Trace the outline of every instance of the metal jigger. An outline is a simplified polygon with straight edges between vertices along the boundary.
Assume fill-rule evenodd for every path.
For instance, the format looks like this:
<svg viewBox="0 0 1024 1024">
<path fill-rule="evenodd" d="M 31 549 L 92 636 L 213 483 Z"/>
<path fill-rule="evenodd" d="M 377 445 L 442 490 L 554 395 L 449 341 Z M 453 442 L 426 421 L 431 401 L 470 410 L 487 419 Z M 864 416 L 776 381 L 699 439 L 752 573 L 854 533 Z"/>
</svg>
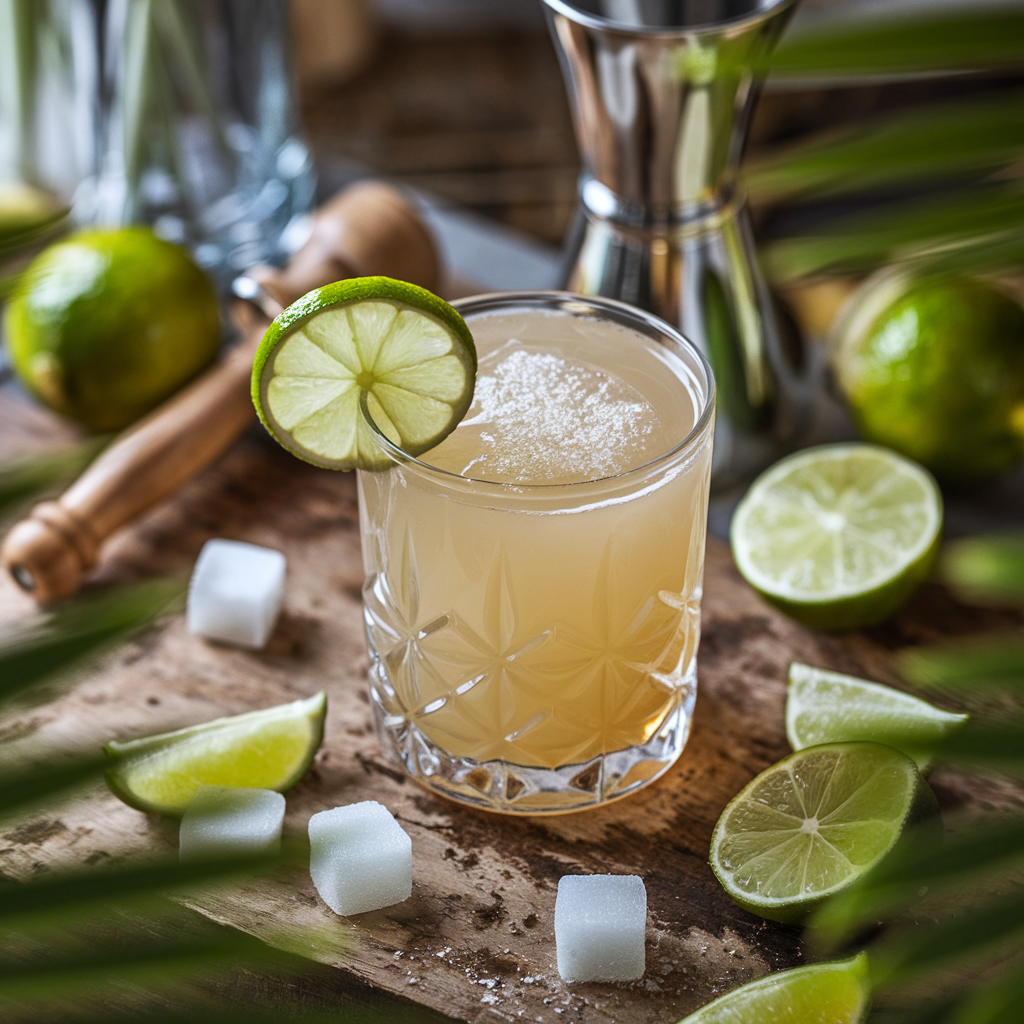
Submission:
<svg viewBox="0 0 1024 1024">
<path fill-rule="evenodd" d="M 808 362 L 796 331 L 781 331 L 770 293 L 757 266 L 749 217 L 737 170 L 760 80 L 750 67 L 776 43 L 797 0 L 543 0 L 566 80 L 584 167 L 579 184 L 580 210 L 568 258 L 567 289 L 616 299 L 650 310 L 681 329 L 706 354 L 715 372 L 719 394 L 713 481 L 725 485 L 767 464 L 791 440 L 806 418 L 812 395 Z"/>
</svg>

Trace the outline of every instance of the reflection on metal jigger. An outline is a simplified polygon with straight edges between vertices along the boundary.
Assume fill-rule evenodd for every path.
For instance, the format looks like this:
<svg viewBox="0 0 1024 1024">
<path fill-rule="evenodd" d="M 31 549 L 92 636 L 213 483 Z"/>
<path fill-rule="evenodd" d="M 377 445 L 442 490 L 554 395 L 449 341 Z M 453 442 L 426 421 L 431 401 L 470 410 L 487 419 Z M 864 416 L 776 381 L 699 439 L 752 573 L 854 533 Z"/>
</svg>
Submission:
<svg viewBox="0 0 1024 1024">
<path fill-rule="evenodd" d="M 778 317 L 771 294 L 758 269 L 747 208 L 738 184 L 737 170 L 760 80 L 752 69 L 756 60 L 775 45 L 797 0 L 545 0 L 550 28 L 561 59 L 584 165 L 580 183 L 580 208 L 568 255 L 566 286 L 572 291 L 618 299 L 651 311 L 675 325 L 706 354 L 715 371 L 719 396 L 713 479 L 717 486 L 728 484 L 765 465 L 791 444 L 807 418 L 813 395 L 813 374 L 798 334 Z"/>
</svg>

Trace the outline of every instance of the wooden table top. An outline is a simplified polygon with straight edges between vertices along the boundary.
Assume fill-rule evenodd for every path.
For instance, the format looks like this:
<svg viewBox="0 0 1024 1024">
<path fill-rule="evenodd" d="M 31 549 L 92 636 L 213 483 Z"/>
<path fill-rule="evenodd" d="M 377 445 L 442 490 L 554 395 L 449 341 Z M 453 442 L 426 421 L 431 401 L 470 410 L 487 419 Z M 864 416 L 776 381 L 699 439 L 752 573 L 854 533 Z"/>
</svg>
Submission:
<svg viewBox="0 0 1024 1024">
<path fill-rule="evenodd" d="M 91 586 L 162 575 L 187 576 L 203 542 L 213 536 L 240 539 L 280 549 L 289 557 L 283 615 L 265 652 L 248 652 L 211 644 L 187 633 L 181 616 L 150 631 L 87 671 L 72 691 L 1 725 L 3 741 L 13 755 L 42 743 L 89 744 L 141 735 L 293 700 L 326 688 L 330 702 L 325 743 L 305 778 L 288 795 L 287 832 L 300 834 L 314 811 L 370 798 L 386 804 L 413 838 L 414 894 L 407 903 L 347 920 L 333 915 L 317 897 L 306 871 L 192 903 L 205 916 L 268 939 L 312 925 L 328 930 L 305 955 L 380 989 L 466 1021 L 517 1020 L 669 1024 L 738 983 L 803 961 L 799 931 L 758 919 L 730 903 L 705 862 L 712 829 L 725 804 L 753 775 L 788 753 L 783 724 L 786 668 L 793 659 L 892 683 L 891 653 L 903 646 L 1020 623 L 1014 613 L 961 607 L 938 585 L 928 585 L 897 618 L 871 631 L 833 637 L 803 629 L 768 607 L 740 579 L 722 542 L 709 541 L 697 706 L 692 736 L 678 764 L 658 782 L 632 797 L 599 810 L 547 819 L 503 817 L 458 806 L 423 790 L 385 757 L 374 734 L 365 678 L 367 664 L 360 605 L 362 574 L 354 477 L 314 469 L 291 457 L 254 428 L 215 464 L 171 500 L 113 539 Z M 640 873 L 649 898 L 647 974 L 630 985 L 566 985 L 557 975 L 553 931 L 554 893 L 560 874 L 581 872 Z M 16 878 L 67 861 L 80 863 L 175 846 L 174 831 L 98 790 L 0 845 L 0 869 Z M 74 433 L 8 387 L 0 390 L 0 458 L 45 446 Z M 1024 797 L 1010 786 L 937 772 L 931 780 L 945 809 L 976 803 L 1024 806 Z M 0 582 L 0 620 L 30 613 L 32 603 L 6 578 Z"/>
</svg>

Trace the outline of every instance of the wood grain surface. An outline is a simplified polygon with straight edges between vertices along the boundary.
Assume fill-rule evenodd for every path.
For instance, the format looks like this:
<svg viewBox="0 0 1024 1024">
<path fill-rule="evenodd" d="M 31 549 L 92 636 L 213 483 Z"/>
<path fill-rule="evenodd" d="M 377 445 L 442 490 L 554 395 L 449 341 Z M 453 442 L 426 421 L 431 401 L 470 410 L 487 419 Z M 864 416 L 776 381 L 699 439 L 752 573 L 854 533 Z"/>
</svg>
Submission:
<svg viewBox="0 0 1024 1024">
<path fill-rule="evenodd" d="M 289 561 L 283 614 L 266 651 L 247 653 L 189 636 L 181 615 L 150 631 L 91 668 L 51 703 L 27 707 L 0 723 L 0 741 L 7 756 L 27 755 L 43 746 L 87 747 L 293 700 L 326 688 L 330 701 L 325 742 L 307 776 L 288 794 L 287 832 L 301 834 L 311 813 L 343 803 L 375 798 L 388 806 L 413 838 L 414 894 L 405 904 L 348 919 L 336 917 L 319 900 L 305 871 L 206 897 L 193 904 L 209 917 L 271 940 L 318 927 L 315 944 L 303 939 L 308 956 L 465 1021 L 672 1022 L 739 982 L 802 962 L 799 932 L 749 916 L 725 898 L 705 861 L 712 829 L 726 802 L 755 774 L 788 752 L 783 729 L 784 677 L 793 658 L 890 682 L 890 650 L 913 642 L 1020 621 L 1011 614 L 959 607 L 937 586 L 928 586 L 901 616 L 871 633 L 832 638 L 799 628 L 764 605 L 740 579 L 722 542 L 709 541 L 699 691 L 693 735 L 677 766 L 649 789 L 604 809 L 550 819 L 516 819 L 463 808 L 426 792 L 385 758 L 373 732 L 365 675 L 367 666 L 360 607 L 361 568 L 355 478 L 306 467 L 253 430 L 209 470 L 114 541 L 95 586 L 164 574 L 187 576 L 203 542 L 217 535 L 282 549 Z M 649 901 L 647 971 L 643 981 L 627 985 L 564 985 L 555 968 L 553 913 L 557 879 L 566 872 L 638 872 L 646 881 Z M 100 789 L 0 835 L 0 871 L 23 878 L 69 862 L 94 865 L 175 847 L 175 828 L 127 807 Z M 945 807 L 972 802 L 1024 805 L 1018 792 L 987 782 L 935 775 L 933 781 Z M 6 579 L 0 585 L 0 621 L 31 613 L 31 603 Z"/>
</svg>

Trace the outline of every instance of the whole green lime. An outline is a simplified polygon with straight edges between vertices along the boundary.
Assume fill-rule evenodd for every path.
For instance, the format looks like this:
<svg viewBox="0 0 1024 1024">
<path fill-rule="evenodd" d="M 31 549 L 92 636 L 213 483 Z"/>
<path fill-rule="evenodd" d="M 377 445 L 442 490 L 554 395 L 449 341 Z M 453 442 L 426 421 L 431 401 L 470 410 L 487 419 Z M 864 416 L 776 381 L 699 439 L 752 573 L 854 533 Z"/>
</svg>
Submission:
<svg viewBox="0 0 1024 1024">
<path fill-rule="evenodd" d="M 60 218 L 66 212 L 53 196 L 25 184 L 0 182 L 0 254 L 7 247 L 18 245 L 28 238 L 33 237 Z"/>
<path fill-rule="evenodd" d="M 877 315 L 868 318 L 854 310 L 840 329 L 833 362 L 837 378 L 863 439 L 890 447 L 926 466 L 939 478 L 954 483 L 999 475 L 1024 454 L 1024 308 L 993 284 L 960 276 L 899 281 L 882 277 L 872 297 L 871 286 L 854 301 L 870 312 L 877 297 L 892 298 Z"/>
<path fill-rule="evenodd" d="M 95 431 L 116 431 L 138 419 L 202 370 L 213 358 L 220 342 L 220 323 L 216 296 L 211 283 L 183 249 L 157 238 L 147 227 L 132 227 L 109 230 L 85 230 L 47 248 L 30 264 L 14 289 L 5 317 L 5 331 L 13 368 L 24 385 L 44 403 Z"/>
</svg>

